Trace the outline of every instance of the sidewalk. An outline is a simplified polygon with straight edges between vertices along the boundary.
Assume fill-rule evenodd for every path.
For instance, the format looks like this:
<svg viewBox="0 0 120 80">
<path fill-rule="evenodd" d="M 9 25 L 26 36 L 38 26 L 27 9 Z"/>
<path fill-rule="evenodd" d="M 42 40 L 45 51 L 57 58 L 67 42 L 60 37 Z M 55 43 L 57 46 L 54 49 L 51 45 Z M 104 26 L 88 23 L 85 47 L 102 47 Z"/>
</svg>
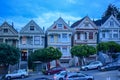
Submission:
<svg viewBox="0 0 120 80">
<path fill-rule="evenodd" d="M 76 72 L 80 71 L 80 68 L 78 67 L 70 67 L 65 70 L 73 72 L 75 71 Z"/>
</svg>

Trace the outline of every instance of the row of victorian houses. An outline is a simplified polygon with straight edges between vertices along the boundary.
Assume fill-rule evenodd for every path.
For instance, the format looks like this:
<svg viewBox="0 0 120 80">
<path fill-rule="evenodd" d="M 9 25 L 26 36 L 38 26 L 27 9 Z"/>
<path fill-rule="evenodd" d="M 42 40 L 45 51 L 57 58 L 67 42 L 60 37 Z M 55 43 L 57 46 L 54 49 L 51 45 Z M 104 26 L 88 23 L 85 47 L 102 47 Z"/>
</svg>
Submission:
<svg viewBox="0 0 120 80">
<path fill-rule="evenodd" d="M 118 43 L 120 43 L 120 22 L 112 15 L 107 18 L 101 20 L 93 21 L 87 16 L 77 21 L 70 26 L 64 21 L 61 17 L 57 20 L 45 31 L 34 21 L 32 20 L 25 25 L 18 33 L 17 29 L 16 31 L 13 24 L 11 25 L 7 22 L 5 21 L 0 27 L 0 43 L 7 43 L 7 44 L 15 46 L 19 48 L 21 52 L 21 59 L 22 61 L 26 61 L 29 54 L 40 48 L 43 48 L 51 46 L 57 48 L 61 51 L 63 55 L 62 55 L 61 59 L 71 59 L 71 55 L 70 50 L 72 46 L 82 44 L 86 44 L 94 46 L 96 46 L 98 42 L 114 41 Z"/>
</svg>

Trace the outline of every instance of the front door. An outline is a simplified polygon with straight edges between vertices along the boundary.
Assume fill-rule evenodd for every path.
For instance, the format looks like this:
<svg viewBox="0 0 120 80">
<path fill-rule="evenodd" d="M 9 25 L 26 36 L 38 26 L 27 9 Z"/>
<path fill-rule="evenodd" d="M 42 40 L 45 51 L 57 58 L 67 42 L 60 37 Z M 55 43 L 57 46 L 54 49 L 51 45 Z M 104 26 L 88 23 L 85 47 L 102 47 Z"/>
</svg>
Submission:
<svg viewBox="0 0 120 80">
<path fill-rule="evenodd" d="M 23 61 L 27 61 L 27 50 L 22 50 L 21 53 L 21 60 Z"/>
</svg>

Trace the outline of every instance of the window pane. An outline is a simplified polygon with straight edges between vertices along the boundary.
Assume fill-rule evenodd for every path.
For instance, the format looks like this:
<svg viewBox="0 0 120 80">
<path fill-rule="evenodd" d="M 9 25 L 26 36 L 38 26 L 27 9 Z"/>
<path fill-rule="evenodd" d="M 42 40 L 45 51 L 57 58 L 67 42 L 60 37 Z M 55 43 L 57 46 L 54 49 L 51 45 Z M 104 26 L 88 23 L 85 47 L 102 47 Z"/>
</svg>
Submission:
<svg viewBox="0 0 120 80">
<path fill-rule="evenodd" d="M 89 39 L 93 39 L 93 32 L 89 32 Z"/>
<path fill-rule="evenodd" d="M 62 29 L 62 24 L 58 24 L 58 29 Z"/>
<path fill-rule="evenodd" d="M 40 43 L 40 36 L 35 36 L 34 39 L 34 44 L 39 45 Z"/>
<path fill-rule="evenodd" d="M 30 30 L 34 30 L 34 26 L 30 26 Z"/>
</svg>

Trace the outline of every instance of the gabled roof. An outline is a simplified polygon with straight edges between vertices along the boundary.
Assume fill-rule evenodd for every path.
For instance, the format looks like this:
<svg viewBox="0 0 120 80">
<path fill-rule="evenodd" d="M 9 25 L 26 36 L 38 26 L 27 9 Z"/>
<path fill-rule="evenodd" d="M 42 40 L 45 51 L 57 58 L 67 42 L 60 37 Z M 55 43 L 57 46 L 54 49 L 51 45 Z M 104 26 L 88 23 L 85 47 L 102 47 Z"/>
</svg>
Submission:
<svg viewBox="0 0 120 80">
<path fill-rule="evenodd" d="M 73 28 L 77 26 L 83 21 L 85 17 L 77 21 L 71 25 L 71 28 Z"/>
<path fill-rule="evenodd" d="M 32 33 L 30 32 L 35 33 L 39 33 L 43 34 L 44 32 L 34 20 L 32 20 L 28 22 L 20 31 L 20 33 Z M 30 26 L 34 26 L 35 28 L 35 30 L 34 31 L 30 31 Z"/>
<path fill-rule="evenodd" d="M 56 28 L 56 29 L 52 29 L 56 26 L 57 28 L 57 24 L 59 24 L 59 23 L 64 25 L 67 29 L 67 30 L 71 30 L 71 29 L 67 23 L 60 17 L 47 29 L 47 31 L 52 30 L 61 30 Z M 64 30 L 63 28 L 62 30 Z"/>
<path fill-rule="evenodd" d="M 97 27 L 96 26 L 91 20 L 88 16 L 85 16 L 85 17 L 77 21 L 71 25 L 71 28 L 75 28 L 79 26 L 80 24 L 84 22 L 85 19 L 88 19 L 93 26 L 95 26 L 96 29 Z"/>
<path fill-rule="evenodd" d="M 11 25 L 6 21 L 4 21 L 2 25 L 1 24 L 0 28 L 4 27 L 4 25 L 6 25 L 17 34 L 18 34 L 18 31 L 13 27 L 15 26 Z"/>
<path fill-rule="evenodd" d="M 100 19 L 99 19 L 95 21 L 92 21 L 98 26 L 100 26 L 106 22 L 110 16 L 107 16 L 107 17 Z"/>
</svg>

